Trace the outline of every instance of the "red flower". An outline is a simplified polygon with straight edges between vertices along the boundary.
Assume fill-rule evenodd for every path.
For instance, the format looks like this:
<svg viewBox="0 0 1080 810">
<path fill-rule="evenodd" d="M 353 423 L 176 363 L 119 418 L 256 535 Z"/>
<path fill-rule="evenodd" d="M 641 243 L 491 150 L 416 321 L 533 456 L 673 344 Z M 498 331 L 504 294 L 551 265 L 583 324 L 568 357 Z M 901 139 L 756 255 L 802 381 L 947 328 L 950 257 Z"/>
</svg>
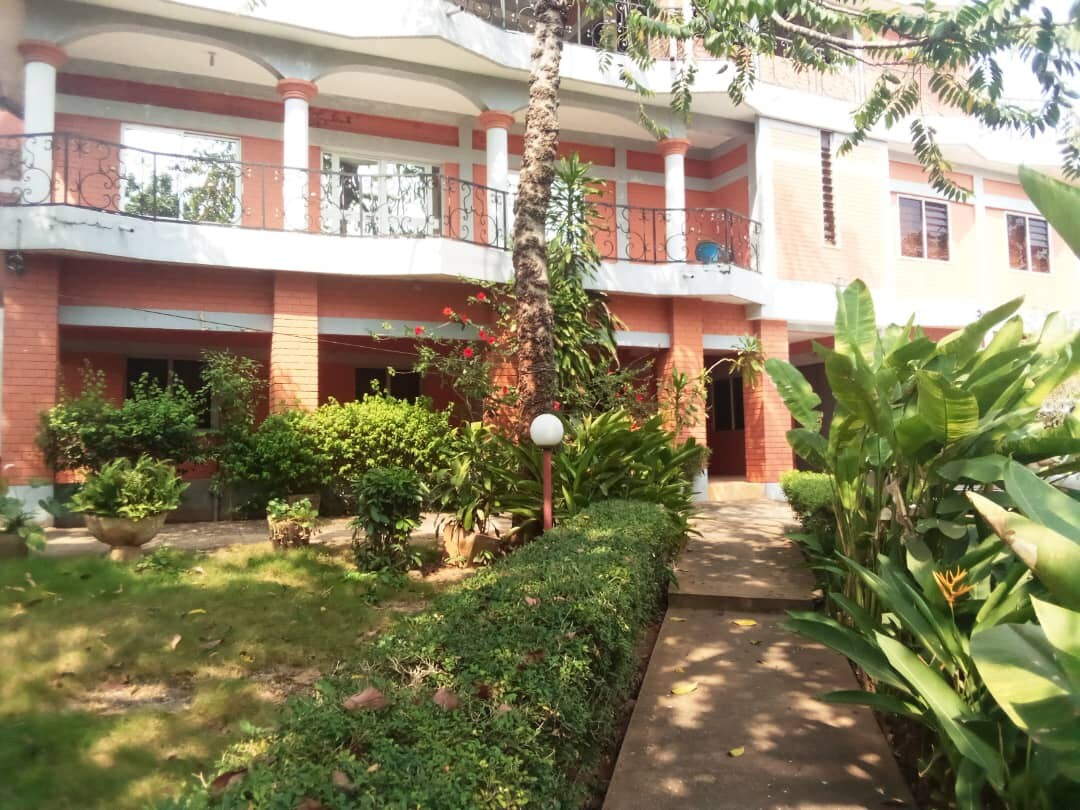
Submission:
<svg viewBox="0 0 1080 810">
<path fill-rule="evenodd" d="M 644 398 L 643 394 L 639 393 L 636 397 L 636 401 L 638 402 L 642 402 Z"/>
<path fill-rule="evenodd" d="M 553 410 L 558 411 L 560 410 L 561 406 L 559 402 L 555 401 L 553 404 Z"/>
<path fill-rule="evenodd" d="M 414 335 L 419 336 L 423 335 L 424 331 L 424 327 L 422 326 L 416 326 L 414 330 Z"/>
<path fill-rule="evenodd" d="M 504 385 L 502 388 L 502 394 L 507 396 L 508 392 L 508 386 Z"/>
<path fill-rule="evenodd" d="M 494 345 L 497 339 L 493 336 L 488 336 L 487 339 L 487 343 L 490 345 Z"/>
<path fill-rule="evenodd" d="M 475 296 L 478 301 L 485 301 L 487 297 L 485 292 L 481 291 L 480 291 Z"/>
<path fill-rule="evenodd" d="M 469 320 L 468 316 L 463 316 L 461 320 L 463 324 L 469 324 L 470 322 L 470 318 Z"/>
<path fill-rule="evenodd" d="M 453 316 L 454 312 L 452 308 L 448 307 L 443 309 L 442 314 L 447 317 Z"/>
<path fill-rule="evenodd" d="M 478 335 L 479 339 L 484 339 L 487 337 L 487 333 L 484 329 L 480 329 Z"/>
<path fill-rule="evenodd" d="M 463 356 L 466 358 L 472 358 L 474 355 L 474 350 L 470 347 L 466 347 L 463 351 Z"/>
</svg>

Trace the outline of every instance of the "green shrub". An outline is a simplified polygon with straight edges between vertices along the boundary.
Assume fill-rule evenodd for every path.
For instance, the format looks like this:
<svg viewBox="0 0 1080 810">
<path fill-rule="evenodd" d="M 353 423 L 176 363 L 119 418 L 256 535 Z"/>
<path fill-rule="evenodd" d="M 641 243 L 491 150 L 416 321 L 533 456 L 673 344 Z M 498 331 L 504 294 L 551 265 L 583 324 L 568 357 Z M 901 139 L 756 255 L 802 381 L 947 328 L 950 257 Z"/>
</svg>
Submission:
<svg viewBox="0 0 1080 810">
<path fill-rule="evenodd" d="M 353 529 L 353 548 L 358 567 L 362 570 L 400 570 L 414 566 L 416 561 L 409 551 L 409 537 L 420 521 L 425 488 L 415 472 L 398 467 L 372 468 L 360 478 L 356 489 L 357 515 L 350 524 Z M 364 535 L 360 538 L 361 529 Z"/>
<path fill-rule="evenodd" d="M 421 398 L 414 403 L 396 399 L 387 394 L 368 394 L 360 401 L 342 403 L 332 400 L 306 416 L 305 424 L 313 437 L 317 452 L 324 458 L 330 486 L 338 496 L 347 500 L 351 497 L 355 483 L 365 472 L 376 467 L 400 467 L 414 471 L 425 483 L 431 483 L 435 472 L 442 464 L 453 432 L 449 422 L 449 410 L 433 411 L 429 400 Z"/>
<path fill-rule="evenodd" d="M 182 481 L 173 466 L 163 461 L 157 461 L 142 455 L 135 463 L 125 458 L 119 458 L 104 465 L 99 472 L 89 474 L 81 487 L 72 498 L 70 508 L 74 511 L 109 517 L 120 517 L 137 520 L 176 509 L 188 484 Z"/>
<path fill-rule="evenodd" d="M 5 479 L 0 478 L 0 533 L 17 535 L 27 546 L 38 551 L 43 551 L 45 546 L 45 534 L 43 529 L 31 512 L 26 511 L 22 500 L 9 494 L 9 485 Z"/>
<path fill-rule="evenodd" d="M 200 398 L 177 381 L 163 387 L 146 374 L 133 385 L 129 395 L 119 407 L 106 398 L 104 375 L 86 365 L 82 377 L 82 392 L 76 397 L 66 396 L 56 405 L 42 413 L 37 441 L 51 467 L 56 470 L 98 470 L 117 456 L 132 459 L 145 455 L 158 459 L 173 459 L 183 462 L 201 459 L 199 425 L 202 406 Z"/>
<path fill-rule="evenodd" d="M 280 496 L 317 493 L 328 481 L 329 471 L 327 462 L 317 449 L 314 436 L 308 425 L 308 413 L 301 411 L 290 411 L 270 415 L 250 433 L 235 431 L 225 435 L 215 454 L 220 464 L 220 477 L 223 482 L 247 485 L 254 490 L 253 504 L 260 510 L 271 499 Z"/>
<path fill-rule="evenodd" d="M 780 483 L 787 501 L 806 532 L 815 536 L 824 548 L 831 548 L 835 530 L 835 515 L 833 511 L 833 499 L 832 480 L 829 474 L 792 470 L 782 474 Z"/>
<path fill-rule="evenodd" d="M 612 744 L 617 708 L 625 701 L 637 662 L 637 649 L 647 624 L 656 617 L 671 576 L 670 560 L 682 536 L 672 519 L 656 505 L 616 501 L 597 504 L 435 600 L 428 611 L 406 618 L 368 647 L 347 675 L 321 680 L 315 696 L 297 699 L 282 726 L 270 736 L 238 746 L 221 767 L 249 770 L 219 797 L 201 793 L 188 806 L 212 803 L 226 807 L 293 808 L 308 798 L 327 808 L 439 807 L 443 808 L 580 807 L 588 795 L 597 761 Z M 373 686 L 387 704 L 382 708 L 345 709 L 345 700 Z M 379 705 L 379 694 L 368 692 L 367 700 Z"/>
</svg>

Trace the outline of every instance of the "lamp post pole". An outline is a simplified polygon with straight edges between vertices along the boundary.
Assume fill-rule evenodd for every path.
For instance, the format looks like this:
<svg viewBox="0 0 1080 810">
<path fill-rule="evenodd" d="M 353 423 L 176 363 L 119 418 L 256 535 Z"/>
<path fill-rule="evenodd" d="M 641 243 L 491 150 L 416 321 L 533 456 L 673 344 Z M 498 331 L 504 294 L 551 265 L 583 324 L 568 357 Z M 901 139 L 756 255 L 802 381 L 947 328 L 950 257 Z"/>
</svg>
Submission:
<svg viewBox="0 0 1080 810">
<path fill-rule="evenodd" d="M 561 420 L 553 414 L 545 413 L 537 416 L 530 425 L 530 437 L 534 443 L 543 450 L 542 467 L 542 479 L 543 501 L 542 511 L 543 521 L 543 530 L 547 531 L 553 527 L 553 509 L 552 450 L 562 442 L 564 432 Z"/>
</svg>

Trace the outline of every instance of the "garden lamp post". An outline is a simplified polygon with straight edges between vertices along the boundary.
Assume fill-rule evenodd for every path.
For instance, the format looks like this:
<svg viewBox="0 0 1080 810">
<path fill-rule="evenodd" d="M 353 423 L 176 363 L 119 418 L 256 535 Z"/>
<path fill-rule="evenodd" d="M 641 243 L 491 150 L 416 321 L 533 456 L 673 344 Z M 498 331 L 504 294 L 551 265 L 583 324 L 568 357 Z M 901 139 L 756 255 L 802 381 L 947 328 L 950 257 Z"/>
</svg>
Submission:
<svg viewBox="0 0 1080 810">
<path fill-rule="evenodd" d="M 551 413 L 545 413 L 537 416 L 530 425 L 530 439 L 539 447 L 543 449 L 543 463 L 542 467 L 543 487 L 543 529 L 547 531 L 553 527 L 552 449 L 561 443 L 564 433 L 562 422 L 557 416 Z"/>
</svg>

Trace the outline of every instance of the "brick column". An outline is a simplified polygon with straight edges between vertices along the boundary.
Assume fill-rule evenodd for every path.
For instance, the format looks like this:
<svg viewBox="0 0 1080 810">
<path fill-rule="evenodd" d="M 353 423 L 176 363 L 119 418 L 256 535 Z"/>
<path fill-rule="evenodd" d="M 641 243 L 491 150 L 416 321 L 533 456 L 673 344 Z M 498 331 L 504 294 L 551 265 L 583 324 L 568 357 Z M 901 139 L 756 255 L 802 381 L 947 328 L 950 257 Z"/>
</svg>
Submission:
<svg viewBox="0 0 1080 810">
<path fill-rule="evenodd" d="M 274 281 L 274 305 L 270 363 L 270 408 L 275 412 L 295 407 L 313 409 L 317 407 L 319 398 L 318 279 L 314 274 L 291 272 L 277 272 Z"/>
<path fill-rule="evenodd" d="M 743 390 L 746 458 L 746 472 L 748 480 L 767 484 L 777 484 L 782 473 L 793 468 L 793 453 L 786 439 L 786 433 L 792 426 L 791 417 L 775 386 L 766 374 L 762 375 L 756 387 L 744 386 Z M 789 348 L 787 323 L 783 321 L 758 320 L 754 324 L 755 333 L 760 340 L 766 357 L 788 360 Z"/>
<path fill-rule="evenodd" d="M 656 366 L 657 386 L 662 396 L 669 384 L 674 371 L 686 373 L 693 382 L 704 366 L 703 341 L 703 305 L 699 298 L 673 298 L 670 302 L 671 346 L 661 356 Z M 683 439 L 693 437 L 701 444 L 706 444 L 706 416 L 704 412 L 704 403 L 698 403 L 699 411 L 698 424 L 690 429 L 684 429 L 678 438 Z"/>
<path fill-rule="evenodd" d="M 53 256 L 26 255 L 26 268 L 19 275 L 2 270 L 3 299 L 2 381 L 0 385 L 2 400 L 2 423 L 0 431 L 0 456 L 12 494 L 23 498 L 32 509 L 38 499 L 51 493 L 52 472 L 48 469 L 35 441 L 41 412 L 57 402 L 59 355 L 58 316 L 59 260 Z"/>
</svg>

